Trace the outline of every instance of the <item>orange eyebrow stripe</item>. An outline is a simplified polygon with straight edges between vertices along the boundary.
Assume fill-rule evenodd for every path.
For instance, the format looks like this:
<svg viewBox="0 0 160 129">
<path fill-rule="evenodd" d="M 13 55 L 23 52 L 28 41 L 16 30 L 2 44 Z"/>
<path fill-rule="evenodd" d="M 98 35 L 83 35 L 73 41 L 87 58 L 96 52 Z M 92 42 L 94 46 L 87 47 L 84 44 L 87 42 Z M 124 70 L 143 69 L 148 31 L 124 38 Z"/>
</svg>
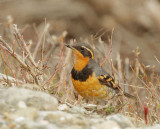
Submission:
<svg viewBox="0 0 160 129">
<path fill-rule="evenodd" d="M 92 50 L 91 50 L 88 48 L 84 46 L 81 46 L 86 49 L 91 53 L 92 57 L 93 60 L 94 56 Z"/>
</svg>

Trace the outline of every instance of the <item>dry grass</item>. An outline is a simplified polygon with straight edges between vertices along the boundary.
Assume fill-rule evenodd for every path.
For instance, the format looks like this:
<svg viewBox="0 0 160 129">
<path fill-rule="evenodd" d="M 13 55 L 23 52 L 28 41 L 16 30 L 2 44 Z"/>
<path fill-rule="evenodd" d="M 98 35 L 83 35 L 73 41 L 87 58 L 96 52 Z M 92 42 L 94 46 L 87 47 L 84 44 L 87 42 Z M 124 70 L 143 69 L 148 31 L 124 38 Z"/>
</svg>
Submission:
<svg viewBox="0 0 160 129">
<path fill-rule="evenodd" d="M 64 48 L 64 44 L 67 33 L 65 32 L 58 36 L 51 36 L 48 30 L 49 24 L 45 21 L 44 31 L 38 32 L 35 25 L 34 28 L 35 32 L 38 38 L 37 43 L 33 43 L 30 41 L 26 42 L 22 34 L 22 30 L 25 31 L 25 28 L 19 30 L 16 25 L 9 22 L 7 24 L 4 31 L 7 32 L 7 37 L 0 37 L 0 52 L 1 56 L 0 69 L 1 72 L 0 77 L 0 81 L 8 84 L 8 86 L 17 85 L 21 85 L 27 83 L 31 83 L 36 84 L 41 88 L 39 89 L 54 95 L 58 98 L 60 102 L 74 104 L 78 103 L 83 104 L 84 102 L 81 97 L 78 97 L 73 88 L 70 78 L 70 71 L 72 67 L 71 58 L 71 50 Z M 110 68 L 114 77 L 119 85 L 125 89 L 128 92 L 137 97 L 137 100 L 129 100 L 123 96 L 116 99 L 116 103 L 113 103 L 110 107 L 105 107 L 104 111 L 96 109 L 99 113 L 103 113 L 120 112 L 126 115 L 134 117 L 138 120 L 144 120 L 147 124 L 151 125 L 155 123 L 160 123 L 159 119 L 160 117 L 160 102 L 159 98 L 160 90 L 160 77 L 156 72 L 154 66 L 146 66 L 141 62 L 139 61 L 139 57 L 140 53 L 138 47 L 133 53 L 134 57 L 131 59 L 127 58 L 123 61 L 118 53 L 117 56 L 117 64 L 114 66 L 110 57 L 111 52 L 112 54 L 112 41 L 113 29 L 110 38 L 109 36 L 110 50 L 107 54 L 102 61 L 101 66 L 107 64 Z M 94 40 L 98 41 L 101 47 L 103 48 L 105 43 L 98 36 L 97 40 L 92 36 L 92 45 L 94 49 Z M 103 57 L 97 54 L 97 61 Z M 71 45 L 76 41 L 70 40 Z M 104 55 L 105 55 L 103 51 L 97 51 Z M 158 64 L 160 61 L 155 56 Z"/>
</svg>

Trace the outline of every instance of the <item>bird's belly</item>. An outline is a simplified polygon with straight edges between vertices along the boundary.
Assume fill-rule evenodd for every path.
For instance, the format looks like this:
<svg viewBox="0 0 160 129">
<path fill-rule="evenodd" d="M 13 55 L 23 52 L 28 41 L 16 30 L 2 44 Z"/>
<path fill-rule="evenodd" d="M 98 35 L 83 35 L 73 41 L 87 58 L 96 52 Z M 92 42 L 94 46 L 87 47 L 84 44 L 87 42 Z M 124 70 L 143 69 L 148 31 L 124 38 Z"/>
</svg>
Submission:
<svg viewBox="0 0 160 129">
<path fill-rule="evenodd" d="M 99 81 L 96 77 L 91 77 L 91 76 L 85 81 L 74 80 L 72 77 L 72 82 L 74 87 L 79 94 L 83 97 L 89 99 L 94 97 L 96 100 L 96 98 L 99 99 L 109 97 L 113 95 L 109 95 L 114 92 L 112 92 L 107 89 L 107 86 L 103 85 L 101 85 Z M 109 89 L 111 90 L 110 87 Z"/>
</svg>

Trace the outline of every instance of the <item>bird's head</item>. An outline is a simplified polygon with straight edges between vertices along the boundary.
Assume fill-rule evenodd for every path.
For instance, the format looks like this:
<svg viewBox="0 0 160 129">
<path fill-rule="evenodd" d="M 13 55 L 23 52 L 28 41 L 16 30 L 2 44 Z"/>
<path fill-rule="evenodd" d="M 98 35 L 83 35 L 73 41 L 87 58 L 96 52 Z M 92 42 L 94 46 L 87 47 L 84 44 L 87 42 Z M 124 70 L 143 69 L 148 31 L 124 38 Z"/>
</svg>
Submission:
<svg viewBox="0 0 160 129">
<path fill-rule="evenodd" d="M 94 56 L 93 49 L 90 47 L 91 46 L 85 43 L 78 43 L 74 45 L 66 44 L 64 45 L 67 46 L 69 48 L 70 48 L 74 51 L 74 55 L 75 54 L 77 59 L 94 59 Z"/>
</svg>

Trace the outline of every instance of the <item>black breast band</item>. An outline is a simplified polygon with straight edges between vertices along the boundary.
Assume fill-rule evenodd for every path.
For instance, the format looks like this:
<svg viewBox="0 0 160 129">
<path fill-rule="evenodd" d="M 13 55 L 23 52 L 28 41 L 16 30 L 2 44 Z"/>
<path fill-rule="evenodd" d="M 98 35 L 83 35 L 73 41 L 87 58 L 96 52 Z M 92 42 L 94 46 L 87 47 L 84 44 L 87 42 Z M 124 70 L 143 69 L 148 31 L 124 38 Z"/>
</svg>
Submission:
<svg viewBox="0 0 160 129">
<path fill-rule="evenodd" d="M 85 81 L 89 78 L 90 75 L 92 75 L 92 71 L 90 67 L 89 69 L 87 64 L 84 69 L 80 71 L 75 70 L 73 66 L 73 68 L 71 72 L 72 77 L 74 80 Z"/>
</svg>

